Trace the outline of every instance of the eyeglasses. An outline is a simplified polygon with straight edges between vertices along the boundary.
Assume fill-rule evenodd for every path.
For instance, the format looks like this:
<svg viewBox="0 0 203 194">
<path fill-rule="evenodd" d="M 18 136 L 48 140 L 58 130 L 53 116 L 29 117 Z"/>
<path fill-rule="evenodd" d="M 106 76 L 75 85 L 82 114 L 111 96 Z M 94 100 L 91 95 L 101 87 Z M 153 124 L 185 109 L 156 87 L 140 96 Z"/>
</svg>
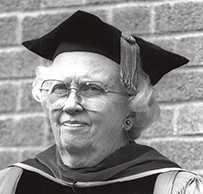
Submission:
<svg viewBox="0 0 203 194">
<path fill-rule="evenodd" d="M 77 87 L 73 86 L 72 87 L 64 81 L 51 79 L 50 80 L 46 80 L 42 82 L 40 90 L 41 92 L 42 98 L 48 98 L 51 104 L 56 104 L 54 105 L 58 108 L 62 108 L 63 107 L 66 100 L 69 96 L 72 90 L 75 90 L 76 95 L 78 99 L 78 102 L 86 109 L 92 110 L 96 110 L 97 111 L 102 109 L 105 105 L 105 101 L 104 96 L 108 94 L 106 93 L 111 93 L 123 95 L 130 95 L 128 94 L 123 92 L 111 91 L 107 89 L 106 88 L 104 84 L 98 81 L 87 81 L 79 84 Z"/>
</svg>

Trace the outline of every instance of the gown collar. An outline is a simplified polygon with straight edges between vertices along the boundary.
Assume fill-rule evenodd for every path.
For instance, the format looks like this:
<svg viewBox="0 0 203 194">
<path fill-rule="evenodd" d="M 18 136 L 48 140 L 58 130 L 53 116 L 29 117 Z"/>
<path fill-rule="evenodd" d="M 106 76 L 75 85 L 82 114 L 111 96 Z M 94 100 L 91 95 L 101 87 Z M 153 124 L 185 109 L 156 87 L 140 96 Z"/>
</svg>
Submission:
<svg viewBox="0 0 203 194">
<path fill-rule="evenodd" d="M 154 149 L 150 147 L 133 143 L 119 149 L 115 152 L 110 155 L 106 158 L 99 164 L 94 167 L 89 168 L 75 169 L 71 169 L 64 165 L 59 155 L 56 145 L 54 145 L 48 149 L 43 152 L 39 154 L 33 159 L 24 161 L 24 163 L 40 169 L 45 172 L 59 179 L 70 182 L 75 182 L 79 181 L 84 182 L 113 180 L 142 173 L 148 171 L 156 170 L 164 168 L 180 168 L 177 164 L 171 161 L 167 158 Z"/>
</svg>

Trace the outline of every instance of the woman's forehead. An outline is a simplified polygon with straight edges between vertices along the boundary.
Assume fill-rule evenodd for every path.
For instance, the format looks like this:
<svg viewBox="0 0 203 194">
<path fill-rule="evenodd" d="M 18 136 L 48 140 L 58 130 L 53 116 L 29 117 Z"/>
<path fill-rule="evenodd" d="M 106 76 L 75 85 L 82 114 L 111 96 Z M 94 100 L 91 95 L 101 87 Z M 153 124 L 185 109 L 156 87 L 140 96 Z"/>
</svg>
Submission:
<svg viewBox="0 0 203 194">
<path fill-rule="evenodd" d="M 83 79 L 87 79 L 89 78 L 93 80 L 102 79 L 111 79 L 115 77 L 119 77 L 120 68 L 119 65 L 110 59 L 107 58 L 102 55 L 94 53 L 86 52 L 68 52 L 60 54 L 56 57 L 51 66 L 51 76 L 52 78 L 63 77 L 64 79 L 75 78 L 75 77 Z"/>
</svg>

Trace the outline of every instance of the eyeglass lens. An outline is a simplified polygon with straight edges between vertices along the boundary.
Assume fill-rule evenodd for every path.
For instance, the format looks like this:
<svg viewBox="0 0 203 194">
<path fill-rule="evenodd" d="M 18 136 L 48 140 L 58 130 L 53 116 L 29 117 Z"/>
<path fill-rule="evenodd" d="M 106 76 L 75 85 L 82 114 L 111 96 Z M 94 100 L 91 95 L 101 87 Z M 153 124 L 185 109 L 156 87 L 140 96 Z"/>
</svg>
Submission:
<svg viewBox="0 0 203 194">
<path fill-rule="evenodd" d="M 105 108 L 106 101 L 103 94 L 105 94 L 105 88 L 102 83 L 98 82 L 86 82 L 82 84 L 80 84 L 77 88 L 75 87 L 68 87 L 64 82 L 56 80 L 48 80 L 42 83 L 42 98 L 47 101 L 47 106 L 50 107 L 50 106 L 54 109 L 60 109 L 65 105 L 66 101 L 70 94 L 73 89 L 76 94 L 76 95 L 78 102 L 84 109 L 92 111 L 100 111 Z"/>
</svg>

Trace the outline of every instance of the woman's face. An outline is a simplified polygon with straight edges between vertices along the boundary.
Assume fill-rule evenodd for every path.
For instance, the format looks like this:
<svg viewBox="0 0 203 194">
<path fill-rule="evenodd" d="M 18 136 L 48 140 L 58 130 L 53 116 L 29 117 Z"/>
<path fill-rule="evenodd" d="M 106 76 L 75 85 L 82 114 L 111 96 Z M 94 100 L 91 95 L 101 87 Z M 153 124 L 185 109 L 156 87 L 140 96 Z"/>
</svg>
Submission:
<svg viewBox="0 0 203 194">
<path fill-rule="evenodd" d="M 129 113 L 128 108 L 128 96 L 119 94 L 112 93 L 102 94 L 101 96 L 93 97 L 89 100 L 81 100 L 77 97 L 75 89 L 72 89 L 69 95 L 65 100 L 63 106 L 57 106 L 56 103 L 61 103 L 51 101 L 49 97 L 43 99 L 42 104 L 46 111 L 50 120 L 55 138 L 56 144 L 63 162 L 67 166 L 73 168 L 92 167 L 99 163 L 106 157 L 118 149 L 126 144 L 124 124 Z M 121 85 L 119 81 L 119 65 L 107 58 L 101 55 L 87 52 L 69 52 L 60 54 L 56 57 L 51 66 L 51 70 L 50 79 L 61 80 L 65 82 L 72 88 L 77 88 L 78 84 L 84 83 L 86 81 L 98 81 L 104 84 L 108 90 L 127 93 Z"/>
</svg>

